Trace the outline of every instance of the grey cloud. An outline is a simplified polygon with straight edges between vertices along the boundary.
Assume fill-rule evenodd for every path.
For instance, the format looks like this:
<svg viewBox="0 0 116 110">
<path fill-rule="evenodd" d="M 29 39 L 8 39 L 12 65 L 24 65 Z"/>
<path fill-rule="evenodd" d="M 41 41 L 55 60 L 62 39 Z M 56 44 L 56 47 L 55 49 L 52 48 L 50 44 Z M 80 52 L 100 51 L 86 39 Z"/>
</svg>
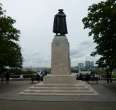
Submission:
<svg viewBox="0 0 116 110">
<path fill-rule="evenodd" d="M 28 52 L 23 54 L 24 58 L 24 61 L 23 66 L 26 67 L 38 67 L 47 66 L 47 68 L 50 64 L 50 61 L 48 57 L 47 58 L 47 59 L 38 52 L 34 52 L 30 53 Z"/>
<path fill-rule="evenodd" d="M 72 59 L 73 57 L 73 59 L 76 58 L 80 58 L 84 56 L 84 51 L 82 50 L 76 49 L 72 49 L 70 53 Z"/>
<path fill-rule="evenodd" d="M 88 40 L 83 42 L 82 42 L 76 47 L 78 48 L 75 48 L 71 49 L 71 53 L 70 51 L 72 65 L 77 65 L 78 62 L 84 62 L 86 60 L 91 60 L 96 61 L 97 58 L 94 58 L 90 56 L 91 52 L 94 51 L 95 45 L 93 42 L 93 41 Z"/>
<path fill-rule="evenodd" d="M 84 56 L 86 55 L 84 54 L 88 54 L 88 51 L 90 54 L 90 50 L 92 53 L 93 49 L 94 51 L 95 45 L 92 41 L 85 41 L 81 43 L 80 43 L 78 47 L 76 48 L 78 49 L 71 49 L 71 53 L 70 51 L 71 57 L 75 58 L 74 57 L 80 58 Z"/>
</svg>

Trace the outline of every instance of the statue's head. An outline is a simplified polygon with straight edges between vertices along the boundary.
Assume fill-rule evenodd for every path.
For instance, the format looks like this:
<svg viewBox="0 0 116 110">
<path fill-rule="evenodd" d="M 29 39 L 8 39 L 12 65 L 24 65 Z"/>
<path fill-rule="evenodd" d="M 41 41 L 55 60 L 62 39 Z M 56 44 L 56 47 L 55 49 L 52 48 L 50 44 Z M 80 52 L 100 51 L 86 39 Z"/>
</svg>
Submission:
<svg viewBox="0 0 116 110">
<path fill-rule="evenodd" d="M 63 9 L 60 9 L 57 11 L 62 12 L 63 12 Z"/>
</svg>

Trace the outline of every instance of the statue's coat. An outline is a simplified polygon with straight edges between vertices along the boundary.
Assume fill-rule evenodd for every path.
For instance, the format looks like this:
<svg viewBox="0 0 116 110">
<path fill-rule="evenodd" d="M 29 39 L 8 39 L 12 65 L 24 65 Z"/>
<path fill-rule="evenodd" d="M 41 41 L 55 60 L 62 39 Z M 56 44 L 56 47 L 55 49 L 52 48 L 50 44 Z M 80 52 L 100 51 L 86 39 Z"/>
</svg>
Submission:
<svg viewBox="0 0 116 110">
<path fill-rule="evenodd" d="M 61 8 L 58 13 L 55 15 L 54 20 L 53 28 L 53 32 L 57 34 L 64 35 L 68 33 L 67 30 L 66 17 L 66 16 Z"/>
</svg>

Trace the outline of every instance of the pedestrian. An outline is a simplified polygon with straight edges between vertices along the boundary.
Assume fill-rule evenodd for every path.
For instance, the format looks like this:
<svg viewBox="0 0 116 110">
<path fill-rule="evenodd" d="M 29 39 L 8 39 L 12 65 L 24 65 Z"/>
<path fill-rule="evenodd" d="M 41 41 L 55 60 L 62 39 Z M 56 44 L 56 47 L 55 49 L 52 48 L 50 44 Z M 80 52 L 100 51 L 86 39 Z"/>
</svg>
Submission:
<svg viewBox="0 0 116 110">
<path fill-rule="evenodd" d="M 6 83 L 9 83 L 10 76 L 8 72 L 7 71 L 5 75 L 6 81 Z"/>
</svg>

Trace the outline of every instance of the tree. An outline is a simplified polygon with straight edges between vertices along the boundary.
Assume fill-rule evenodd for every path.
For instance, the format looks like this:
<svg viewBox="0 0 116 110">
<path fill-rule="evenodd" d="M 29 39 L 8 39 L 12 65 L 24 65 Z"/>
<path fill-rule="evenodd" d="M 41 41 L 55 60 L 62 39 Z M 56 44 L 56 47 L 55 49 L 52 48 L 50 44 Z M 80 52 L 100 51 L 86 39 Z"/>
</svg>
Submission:
<svg viewBox="0 0 116 110">
<path fill-rule="evenodd" d="M 2 6 L 0 3 L 0 73 L 2 72 L 7 68 L 21 68 L 22 66 L 22 58 L 21 49 L 19 45 L 18 44 L 20 31 L 15 28 L 14 25 L 14 24 L 16 21 L 9 16 L 6 16 L 4 13 L 3 8 L 2 10 Z"/>
<path fill-rule="evenodd" d="M 105 1 L 101 1 L 100 3 L 91 5 L 88 9 L 88 13 L 87 17 L 84 17 L 82 21 L 83 21 L 84 27 L 90 29 L 89 36 L 92 36 L 94 41 L 97 45 L 95 49 L 97 50 L 90 55 L 94 56 L 97 55 L 97 54 L 101 56 L 97 63 L 100 67 L 104 67 L 107 68 L 108 72 L 109 73 L 111 74 L 113 69 L 116 68 L 116 0 L 107 0 Z"/>
</svg>

